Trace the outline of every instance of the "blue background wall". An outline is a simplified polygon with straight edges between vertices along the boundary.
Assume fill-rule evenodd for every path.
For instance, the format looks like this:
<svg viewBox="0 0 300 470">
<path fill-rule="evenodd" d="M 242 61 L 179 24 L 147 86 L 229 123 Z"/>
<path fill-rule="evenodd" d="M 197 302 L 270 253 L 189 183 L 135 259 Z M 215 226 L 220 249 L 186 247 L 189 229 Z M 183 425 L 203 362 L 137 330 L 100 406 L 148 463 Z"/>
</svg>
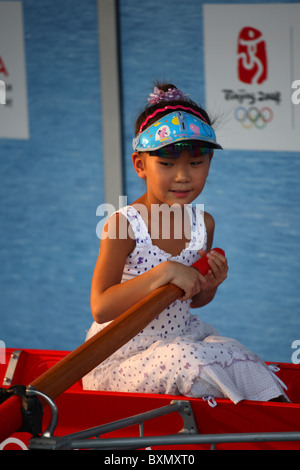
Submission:
<svg viewBox="0 0 300 470">
<path fill-rule="evenodd" d="M 73 349 L 81 343 L 90 324 L 89 289 L 99 244 L 96 234 L 96 207 L 104 202 L 102 158 L 101 108 L 98 46 L 97 1 L 60 0 L 23 0 L 30 127 L 30 139 L 26 141 L 0 141 L 1 202 L 0 211 L 0 258 L 1 262 L 0 337 L 10 347 Z M 298 257 L 300 214 L 299 205 L 300 145 L 298 153 L 229 151 L 216 152 L 207 186 L 197 202 L 205 204 L 205 209 L 214 215 L 216 222 L 215 244 L 223 247 L 228 255 L 230 267 L 229 277 L 220 289 L 214 302 L 196 313 L 215 325 L 223 335 L 235 337 L 262 356 L 266 360 L 291 362 L 291 341 L 300 338 Z M 131 169 L 131 142 L 135 119 L 145 104 L 154 80 L 166 78 L 191 95 L 194 100 L 205 104 L 202 1 L 165 0 L 162 4 L 159 0 L 121 0 L 119 8 L 123 110 L 125 192 L 130 203 L 142 193 L 143 185 Z"/>
<path fill-rule="evenodd" d="M 29 108 L 30 137 L 29 141 L 0 140 L 1 207 L 0 254 L 1 259 L 0 336 L 7 346 L 41 348 L 72 349 L 84 341 L 84 333 L 90 321 L 89 296 L 90 283 L 99 242 L 95 235 L 97 205 L 103 201 L 103 190 L 99 67 L 97 6 L 94 0 L 86 0 L 84 9 L 80 1 L 26 0 L 23 4 Z"/>
</svg>

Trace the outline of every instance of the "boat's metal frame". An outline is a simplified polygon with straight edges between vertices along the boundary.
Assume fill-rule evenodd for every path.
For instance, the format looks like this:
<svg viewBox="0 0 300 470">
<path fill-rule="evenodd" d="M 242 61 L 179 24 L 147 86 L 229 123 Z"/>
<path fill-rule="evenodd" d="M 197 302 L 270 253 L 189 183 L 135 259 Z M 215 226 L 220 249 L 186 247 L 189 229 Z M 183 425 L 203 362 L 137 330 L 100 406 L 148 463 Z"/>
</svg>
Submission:
<svg viewBox="0 0 300 470">
<path fill-rule="evenodd" d="M 29 396 L 37 395 L 46 400 L 51 410 L 51 418 L 49 426 L 43 434 L 39 437 L 34 437 L 29 441 L 29 450 L 73 450 L 78 449 L 117 450 L 133 450 L 165 446 L 210 445 L 210 449 L 214 450 L 216 444 L 241 443 L 276 442 L 285 442 L 298 441 L 300 444 L 300 432 L 279 432 L 257 433 L 244 433 L 210 434 L 202 435 L 198 433 L 197 427 L 192 408 L 188 400 L 172 400 L 169 405 L 123 419 L 63 436 L 57 437 L 53 435 L 58 421 L 58 410 L 53 400 L 43 394 L 32 389 L 28 389 L 27 392 Z M 144 436 L 143 430 L 145 421 L 175 412 L 178 412 L 183 420 L 183 427 L 179 433 L 160 436 Z M 139 425 L 139 437 L 111 438 L 101 438 L 104 434 L 125 428 L 134 425 Z"/>
</svg>

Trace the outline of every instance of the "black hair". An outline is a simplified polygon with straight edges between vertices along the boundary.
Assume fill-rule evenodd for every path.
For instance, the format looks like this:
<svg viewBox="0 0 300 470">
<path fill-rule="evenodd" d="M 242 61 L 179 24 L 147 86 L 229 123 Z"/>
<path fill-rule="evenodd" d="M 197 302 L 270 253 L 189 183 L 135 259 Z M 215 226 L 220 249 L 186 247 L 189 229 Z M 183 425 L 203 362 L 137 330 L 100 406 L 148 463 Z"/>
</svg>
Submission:
<svg viewBox="0 0 300 470">
<path fill-rule="evenodd" d="M 138 134 L 141 126 L 148 116 L 152 114 L 158 109 L 162 109 L 162 111 L 160 114 L 161 117 L 167 114 L 169 114 L 170 110 L 163 110 L 164 106 L 178 106 L 189 107 L 197 113 L 200 113 L 210 126 L 212 124 L 211 120 L 206 111 L 196 103 L 186 96 L 179 99 L 169 100 L 162 99 L 158 102 L 154 104 L 149 104 L 145 107 L 144 111 L 140 114 L 136 121 L 135 126 L 135 135 Z M 153 85 L 160 90 L 166 92 L 170 90 L 177 90 L 178 88 L 174 85 L 170 83 L 158 82 L 158 81 Z M 155 116 L 148 121 L 144 128 L 147 128 L 157 120 L 157 117 Z"/>
</svg>

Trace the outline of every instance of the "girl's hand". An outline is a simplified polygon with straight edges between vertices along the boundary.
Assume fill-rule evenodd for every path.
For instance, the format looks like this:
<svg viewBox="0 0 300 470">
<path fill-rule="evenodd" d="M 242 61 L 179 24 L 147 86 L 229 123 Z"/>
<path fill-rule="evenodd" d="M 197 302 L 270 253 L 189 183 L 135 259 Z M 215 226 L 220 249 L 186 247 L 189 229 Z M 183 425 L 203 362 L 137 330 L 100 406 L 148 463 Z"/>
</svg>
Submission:
<svg viewBox="0 0 300 470">
<path fill-rule="evenodd" d="M 226 257 L 217 252 L 212 250 L 207 255 L 210 268 L 209 272 L 205 275 L 206 283 L 202 285 L 202 288 L 200 294 L 194 297 L 190 307 L 194 308 L 203 306 L 208 303 L 213 299 L 218 287 L 227 277 L 228 270 L 228 266 Z M 206 255 L 204 251 L 200 250 L 199 253 L 201 256 Z"/>
<path fill-rule="evenodd" d="M 203 285 L 207 283 L 206 279 L 199 271 L 194 268 L 187 266 L 177 262 L 169 261 L 165 263 L 166 267 L 169 271 L 169 275 L 170 277 L 169 282 L 174 284 L 181 288 L 185 292 L 182 298 L 179 299 L 182 301 L 187 300 L 193 297 L 201 292 Z"/>
<path fill-rule="evenodd" d="M 227 260 L 225 256 L 216 251 L 212 250 L 206 255 L 208 259 L 208 263 L 211 269 L 209 271 L 206 276 L 207 282 L 206 289 L 210 288 L 216 288 L 227 278 L 228 268 Z"/>
</svg>

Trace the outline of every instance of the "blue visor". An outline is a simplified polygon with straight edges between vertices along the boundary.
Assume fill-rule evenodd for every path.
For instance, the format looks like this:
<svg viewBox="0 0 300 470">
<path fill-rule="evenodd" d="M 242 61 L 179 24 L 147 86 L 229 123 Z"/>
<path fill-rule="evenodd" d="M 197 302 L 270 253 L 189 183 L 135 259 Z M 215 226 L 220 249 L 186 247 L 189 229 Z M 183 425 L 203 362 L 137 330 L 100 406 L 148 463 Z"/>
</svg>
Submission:
<svg viewBox="0 0 300 470">
<path fill-rule="evenodd" d="M 176 142 L 188 140 L 203 142 L 203 147 L 207 147 L 215 149 L 222 149 L 221 145 L 218 144 L 216 140 L 216 136 L 213 128 L 201 119 L 191 114 L 184 111 L 175 111 L 164 116 L 142 132 L 137 135 L 133 140 L 132 144 L 135 151 L 152 151 Z"/>
</svg>

